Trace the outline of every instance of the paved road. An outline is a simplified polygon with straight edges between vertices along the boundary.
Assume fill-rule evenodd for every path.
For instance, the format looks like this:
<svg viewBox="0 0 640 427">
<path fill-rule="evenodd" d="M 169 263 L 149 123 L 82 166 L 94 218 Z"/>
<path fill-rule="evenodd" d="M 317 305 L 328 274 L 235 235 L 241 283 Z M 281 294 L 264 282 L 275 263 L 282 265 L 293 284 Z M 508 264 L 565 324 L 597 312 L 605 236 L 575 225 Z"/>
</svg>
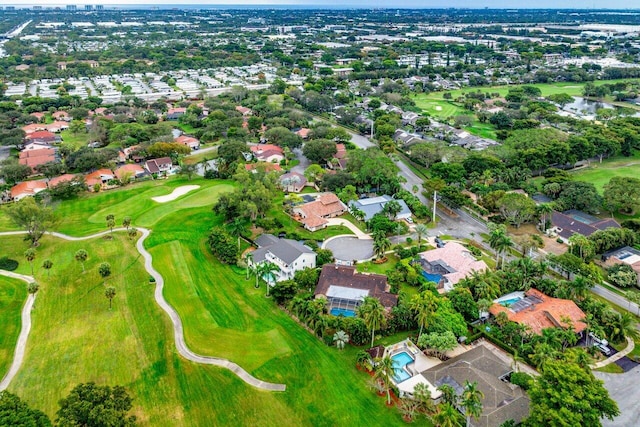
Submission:
<svg viewBox="0 0 640 427">
<path fill-rule="evenodd" d="M 31 312 L 36 298 L 36 294 L 29 294 L 21 313 L 21 329 L 17 340 L 12 363 L 8 371 L 0 383 L 0 391 L 5 390 L 18 372 L 23 362 L 26 346 L 26 344 L 31 327 Z M 28 284 L 35 281 L 33 277 L 10 272 L 4 270 L 0 270 L 0 275 L 21 280 Z"/>
<path fill-rule="evenodd" d="M 640 387 L 637 386 L 640 381 L 640 365 L 623 374 L 613 374 L 594 371 L 594 375 L 598 378 L 604 381 L 604 385 L 609 392 L 610 397 L 617 402 L 620 410 L 620 415 L 613 420 L 603 419 L 602 422 L 603 427 L 633 427 L 637 426 L 640 419 L 640 405 L 637 404 L 640 400 Z"/>
<path fill-rule="evenodd" d="M 596 285 L 592 290 L 592 292 L 623 308 L 628 310 L 633 313 L 637 313 L 640 311 L 640 307 L 635 303 L 631 302 L 617 293 L 613 292 L 606 288 L 600 285 Z"/>
<path fill-rule="evenodd" d="M 217 152 L 218 148 L 218 146 L 213 146 L 209 147 L 203 148 L 196 150 L 194 150 L 190 153 L 185 156 L 186 157 L 204 153 L 215 152 Z"/>
<path fill-rule="evenodd" d="M 310 164 L 311 163 L 304 155 L 301 148 L 296 148 L 292 150 L 299 162 L 299 164 L 291 168 L 291 172 L 296 172 L 300 174 L 304 174 L 304 172 Z"/>
<path fill-rule="evenodd" d="M 254 377 L 237 364 L 226 359 L 208 356 L 198 355 L 188 348 L 184 339 L 184 328 L 180 316 L 169 304 L 163 296 L 164 278 L 153 268 L 151 255 L 144 247 L 144 241 L 150 235 L 151 231 L 143 228 L 137 228 L 143 234 L 136 244 L 137 249 L 144 259 L 145 269 L 156 281 L 156 286 L 154 296 L 157 303 L 169 316 L 174 328 L 175 344 L 179 354 L 186 359 L 201 364 L 213 365 L 231 370 L 235 374 L 245 382 L 257 388 L 272 391 L 285 391 L 287 387 L 283 384 L 276 384 L 263 381 Z M 106 235 L 110 230 L 87 236 L 76 237 L 54 232 L 46 233 L 66 240 L 75 241 L 87 240 Z M 20 350 L 23 355 L 26 342 L 26 336 L 22 343 L 19 338 L 16 348 L 16 356 Z M 24 231 L 0 233 L 0 235 L 10 235 L 25 234 Z M 23 309 L 23 325 L 30 327 L 30 315 L 27 322 L 25 322 Z M 122 227 L 112 230 L 117 232 L 128 230 Z M 6 382 L 7 386 L 12 377 Z M 23 361 L 21 355 L 19 363 Z M 34 281 L 29 277 L 30 281 Z"/>
</svg>

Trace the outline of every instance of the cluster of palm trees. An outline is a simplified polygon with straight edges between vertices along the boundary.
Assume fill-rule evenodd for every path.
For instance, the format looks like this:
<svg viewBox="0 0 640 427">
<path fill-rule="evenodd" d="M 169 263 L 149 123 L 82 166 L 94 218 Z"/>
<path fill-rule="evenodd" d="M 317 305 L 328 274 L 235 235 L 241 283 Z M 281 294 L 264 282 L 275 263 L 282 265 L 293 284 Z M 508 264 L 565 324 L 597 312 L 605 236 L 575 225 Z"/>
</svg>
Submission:
<svg viewBox="0 0 640 427">
<path fill-rule="evenodd" d="M 386 252 L 391 249 L 391 241 L 387 238 L 385 233 L 379 230 L 372 233 L 373 241 L 373 247 L 374 253 L 378 259 L 384 258 Z"/>
<path fill-rule="evenodd" d="M 489 230 L 490 228 L 489 243 L 490 247 L 496 252 L 496 267 L 498 268 L 504 264 L 506 254 L 510 248 L 514 245 L 512 240 L 508 235 L 506 227 L 502 224 L 498 225 L 490 223 Z"/>
<path fill-rule="evenodd" d="M 245 256 L 246 268 L 246 279 L 248 280 L 250 274 L 255 276 L 255 289 L 259 288 L 259 280 L 262 279 L 266 285 L 266 296 L 269 296 L 270 286 L 276 281 L 276 275 L 275 273 L 279 271 L 279 267 L 274 263 L 270 262 L 252 263 L 253 257 L 251 253 L 247 253 Z"/>
<path fill-rule="evenodd" d="M 327 311 L 327 300 L 323 298 L 307 299 L 298 296 L 293 298 L 289 304 L 289 308 L 296 316 L 299 320 L 305 324 L 318 335 L 322 336 L 327 326 L 327 319 L 325 315 Z M 348 340 L 348 334 L 346 339 L 341 339 L 345 344 Z M 334 343 L 338 341 L 334 335 Z"/>
</svg>

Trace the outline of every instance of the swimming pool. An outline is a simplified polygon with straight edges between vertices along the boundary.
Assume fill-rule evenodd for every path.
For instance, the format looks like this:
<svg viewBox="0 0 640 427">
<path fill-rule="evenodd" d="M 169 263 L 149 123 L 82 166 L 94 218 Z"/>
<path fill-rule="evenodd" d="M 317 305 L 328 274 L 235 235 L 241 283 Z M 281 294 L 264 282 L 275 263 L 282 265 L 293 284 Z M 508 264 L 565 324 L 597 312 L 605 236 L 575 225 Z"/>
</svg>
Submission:
<svg viewBox="0 0 640 427">
<path fill-rule="evenodd" d="M 414 359 L 406 352 L 402 352 L 392 356 L 393 365 L 395 373 L 393 378 L 396 383 L 400 383 L 410 378 L 411 376 L 406 369 L 405 366 L 410 363 L 414 363 Z"/>
<path fill-rule="evenodd" d="M 335 308 L 331 308 L 330 313 L 331 315 L 338 316 L 343 315 L 341 316 L 348 317 L 355 317 L 356 315 L 355 311 L 353 310 L 334 307 Z"/>
<path fill-rule="evenodd" d="M 501 301 L 500 302 L 501 305 L 507 307 L 508 307 L 521 300 L 523 299 L 520 297 L 515 297 L 513 298 Z"/>
<path fill-rule="evenodd" d="M 427 272 L 423 270 L 422 273 L 423 277 L 427 280 L 434 283 L 439 284 L 442 278 L 442 275 L 431 273 L 427 273 Z"/>
</svg>

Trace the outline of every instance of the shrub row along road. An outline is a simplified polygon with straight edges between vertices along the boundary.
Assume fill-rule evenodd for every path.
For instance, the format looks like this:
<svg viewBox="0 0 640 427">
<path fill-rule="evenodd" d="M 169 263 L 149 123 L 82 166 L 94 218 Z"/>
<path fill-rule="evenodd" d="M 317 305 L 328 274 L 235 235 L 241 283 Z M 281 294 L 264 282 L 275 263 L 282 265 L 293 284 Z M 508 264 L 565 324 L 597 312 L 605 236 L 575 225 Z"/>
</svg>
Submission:
<svg viewBox="0 0 640 427">
<path fill-rule="evenodd" d="M 227 369 L 231 371 L 245 382 L 257 388 L 270 391 L 286 391 L 286 385 L 266 382 L 254 377 L 237 364 L 226 359 L 208 356 L 198 355 L 188 348 L 184 338 L 184 328 L 180 317 L 176 310 L 166 301 L 163 294 L 164 280 L 161 274 L 156 271 L 152 264 L 152 256 L 144 247 L 144 242 L 152 231 L 142 228 L 137 229 L 143 234 L 136 244 L 136 248 L 143 258 L 146 271 L 155 279 L 156 283 L 154 296 L 157 304 L 167 313 L 172 323 L 174 331 L 175 344 L 179 354 L 186 359 L 199 364 L 213 365 Z M 27 339 L 31 324 L 30 314 L 35 297 L 30 295 L 22 311 L 22 327 L 16 347 L 14 359 L 10 370 L 0 384 L 0 390 L 6 389 L 22 364 Z M 105 231 L 91 235 L 82 237 L 75 237 L 55 232 L 46 233 L 69 241 L 76 241 L 87 240 L 106 235 L 110 231 Z M 10 277 L 18 278 L 29 283 L 34 281 L 33 277 L 20 275 L 0 270 L 0 274 Z M 9 235 L 26 234 L 26 232 L 8 232 L 0 233 L 0 236 Z M 117 228 L 112 231 L 125 231 L 125 228 Z"/>
</svg>

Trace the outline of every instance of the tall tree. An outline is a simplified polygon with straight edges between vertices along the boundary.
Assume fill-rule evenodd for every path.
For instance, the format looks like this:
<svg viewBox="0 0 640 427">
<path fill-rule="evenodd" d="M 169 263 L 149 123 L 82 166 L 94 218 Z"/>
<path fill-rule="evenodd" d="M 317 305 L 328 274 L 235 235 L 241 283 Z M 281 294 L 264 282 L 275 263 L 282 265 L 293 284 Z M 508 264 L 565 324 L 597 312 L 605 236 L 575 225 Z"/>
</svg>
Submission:
<svg viewBox="0 0 640 427">
<path fill-rule="evenodd" d="M 391 386 L 391 380 L 395 372 L 393 361 L 390 356 L 385 356 L 385 357 L 377 359 L 375 365 L 374 377 L 380 381 L 384 384 L 388 400 L 387 404 L 390 405 L 391 403 L 391 398 L 390 394 Z"/>
<path fill-rule="evenodd" d="M 418 245 L 420 245 L 423 237 L 427 237 L 428 232 L 428 228 L 423 224 L 420 223 L 415 225 L 414 230 L 416 233 L 418 237 Z"/>
<path fill-rule="evenodd" d="M 30 264 L 32 276 L 34 275 L 34 272 L 33 263 L 36 257 L 36 253 L 35 249 L 31 248 L 29 248 L 24 252 L 24 256 L 25 258 Z"/>
<path fill-rule="evenodd" d="M 132 220 L 131 217 L 127 216 L 123 217 L 122 226 L 126 228 L 128 230 L 131 225 Z"/>
<path fill-rule="evenodd" d="M 136 417 L 126 414 L 132 409 L 132 400 L 124 388 L 120 386 L 111 387 L 107 386 L 99 386 L 93 383 L 80 384 L 73 388 L 68 396 L 60 401 L 60 408 L 56 414 L 56 425 L 60 427 L 105 426 L 131 427 L 136 425 Z"/>
<path fill-rule="evenodd" d="M 367 328 L 371 330 L 371 347 L 373 347 L 375 336 L 375 331 L 384 327 L 387 321 L 385 308 L 377 298 L 365 296 L 362 304 L 358 307 L 357 312 L 358 316 L 362 318 Z"/>
<path fill-rule="evenodd" d="M 275 272 L 279 271 L 279 267 L 275 263 L 269 262 L 265 262 L 260 264 L 259 263 L 261 276 L 265 280 L 266 286 L 266 295 L 268 298 L 270 288 L 272 283 L 275 283 L 276 275 L 275 277 Z"/>
<path fill-rule="evenodd" d="M 437 413 L 433 415 L 432 419 L 435 426 L 438 427 L 462 427 L 462 423 L 460 414 L 457 410 L 452 404 L 448 403 L 442 403 Z"/>
<path fill-rule="evenodd" d="M 113 238 L 113 229 L 115 226 L 115 216 L 112 214 L 108 214 L 106 217 L 106 225 L 108 229 L 109 229 L 111 234 L 111 238 Z"/>
<path fill-rule="evenodd" d="M 99 267 L 98 271 L 100 276 L 104 279 L 105 279 L 111 275 L 111 266 L 108 262 L 104 262 L 99 265 Z"/>
<path fill-rule="evenodd" d="M 51 427 L 51 422 L 46 414 L 36 409 L 32 409 L 16 395 L 5 390 L 0 392 L 0 425 L 10 427 Z"/>
<path fill-rule="evenodd" d="M 27 197 L 12 205 L 7 208 L 6 212 L 10 219 L 18 226 L 26 230 L 29 240 L 31 240 L 33 246 L 37 246 L 40 239 L 48 229 L 55 224 L 56 218 L 53 209 L 47 206 L 37 203 L 35 199 L 31 197 Z"/>
<path fill-rule="evenodd" d="M 83 249 L 79 249 L 75 254 L 75 259 L 79 262 L 81 263 L 83 272 L 85 271 L 85 264 L 84 264 L 88 258 L 88 253 L 87 251 Z"/>
<path fill-rule="evenodd" d="M 426 290 L 413 296 L 409 303 L 409 307 L 415 314 L 416 320 L 420 327 L 419 334 L 418 336 L 422 335 L 423 329 L 429 326 L 429 324 L 437 308 L 437 300 L 434 294 L 430 290 Z"/>
<path fill-rule="evenodd" d="M 47 277 L 51 276 L 50 275 L 50 270 L 53 266 L 53 262 L 49 259 L 47 259 L 43 261 L 42 268 L 44 268 L 47 272 Z"/>
<path fill-rule="evenodd" d="M 112 308 L 112 301 L 113 299 L 116 295 L 116 291 L 115 287 L 110 287 L 112 286 L 105 288 L 105 296 L 109 301 L 109 310 L 113 309 Z"/>
<path fill-rule="evenodd" d="M 477 388 L 477 382 L 470 383 L 469 381 L 465 381 L 464 388 L 461 397 L 460 403 L 464 411 L 466 418 L 466 426 L 470 427 L 472 417 L 477 420 L 482 413 L 482 399 L 484 398 L 484 394 Z"/>
<path fill-rule="evenodd" d="M 530 416 L 527 421 L 527 425 L 546 426 L 601 426 L 601 418 L 612 420 L 620 412 L 615 401 L 611 399 L 601 380 L 596 379 L 588 369 L 584 369 L 574 363 L 563 361 L 548 361 L 545 366 L 540 376 L 536 378 L 532 387 L 529 391 L 531 402 Z"/>
</svg>

